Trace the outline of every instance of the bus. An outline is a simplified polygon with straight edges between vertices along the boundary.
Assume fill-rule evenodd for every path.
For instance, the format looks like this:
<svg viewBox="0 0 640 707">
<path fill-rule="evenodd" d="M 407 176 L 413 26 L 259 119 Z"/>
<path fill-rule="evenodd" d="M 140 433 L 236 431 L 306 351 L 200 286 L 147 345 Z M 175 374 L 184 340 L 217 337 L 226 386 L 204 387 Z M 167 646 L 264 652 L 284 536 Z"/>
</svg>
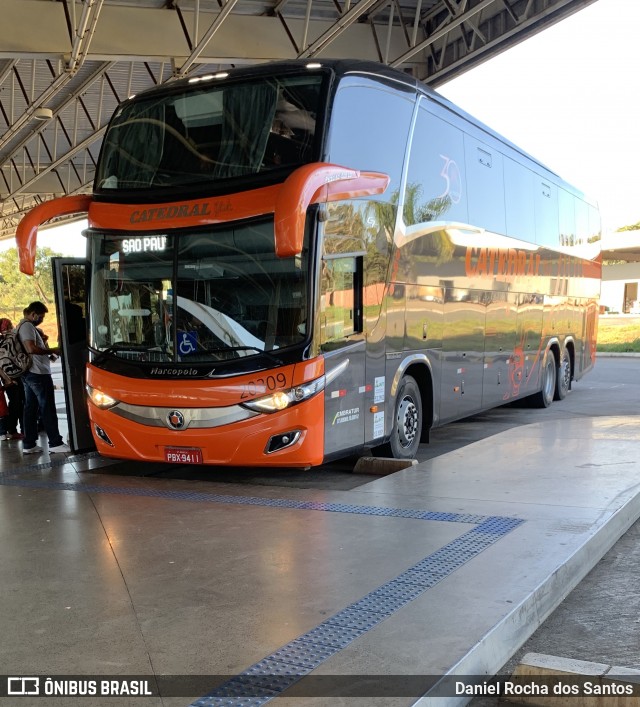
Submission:
<svg viewBox="0 0 640 707">
<path fill-rule="evenodd" d="M 90 426 L 99 454 L 115 458 L 186 464 L 307 468 L 366 450 L 400 459 L 411 459 L 434 427 L 523 398 L 542 408 L 565 397 L 573 384 L 594 365 L 600 275 L 598 206 L 543 165 L 409 75 L 375 63 L 350 60 L 292 61 L 238 68 L 171 82 L 127 99 L 116 109 L 103 138 L 92 194 L 62 197 L 39 205 L 20 222 L 17 237 L 22 272 L 33 272 L 38 225 L 58 215 L 87 212 L 87 392 Z"/>
</svg>

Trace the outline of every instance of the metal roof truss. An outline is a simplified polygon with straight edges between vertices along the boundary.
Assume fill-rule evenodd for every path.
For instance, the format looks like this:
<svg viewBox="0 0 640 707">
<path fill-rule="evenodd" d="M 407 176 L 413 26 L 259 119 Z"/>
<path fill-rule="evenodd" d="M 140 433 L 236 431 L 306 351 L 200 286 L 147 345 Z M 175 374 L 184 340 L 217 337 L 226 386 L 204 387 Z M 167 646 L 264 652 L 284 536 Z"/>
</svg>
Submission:
<svg viewBox="0 0 640 707">
<path fill-rule="evenodd" d="M 282 59 L 335 57 L 375 60 L 410 72 L 434 87 L 528 36 L 593 2 L 592 0 L 357 0 L 106 0 L 2 0 L 0 30 L 0 239 L 12 237 L 23 213 L 47 198 L 90 191 L 103 132 L 117 104 L 128 96 L 164 82 L 239 65 Z"/>
</svg>

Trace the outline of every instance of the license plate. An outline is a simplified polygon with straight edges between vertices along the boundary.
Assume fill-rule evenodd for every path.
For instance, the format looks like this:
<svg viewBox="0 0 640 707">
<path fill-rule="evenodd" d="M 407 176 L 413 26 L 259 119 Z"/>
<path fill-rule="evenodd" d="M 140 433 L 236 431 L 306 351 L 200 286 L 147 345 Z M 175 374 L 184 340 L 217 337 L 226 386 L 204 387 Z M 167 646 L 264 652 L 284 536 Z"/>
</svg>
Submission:
<svg viewBox="0 0 640 707">
<path fill-rule="evenodd" d="M 171 463 L 194 464 L 202 464 L 203 462 L 202 449 L 195 448 L 165 447 L 165 460 Z"/>
</svg>

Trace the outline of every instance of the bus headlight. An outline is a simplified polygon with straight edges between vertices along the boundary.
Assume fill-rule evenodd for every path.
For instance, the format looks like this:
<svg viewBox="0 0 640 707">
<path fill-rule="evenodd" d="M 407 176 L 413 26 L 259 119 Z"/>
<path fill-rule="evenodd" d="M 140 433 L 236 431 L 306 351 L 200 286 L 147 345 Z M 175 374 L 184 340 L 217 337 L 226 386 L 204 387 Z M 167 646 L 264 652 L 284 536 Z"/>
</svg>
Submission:
<svg viewBox="0 0 640 707">
<path fill-rule="evenodd" d="M 266 396 L 243 403 L 244 407 L 258 412 L 271 413 L 286 409 L 292 405 L 305 401 L 324 389 L 325 385 L 325 376 L 321 377 L 313 381 L 285 390 L 276 392 Z"/>
<path fill-rule="evenodd" d="M 99 408 L 104 409 L 110 408 L 119 403 L 119 401 L 99 390 L 89 385 L 86 385 L 87 393 L 91 402 Z"/>
</svg>

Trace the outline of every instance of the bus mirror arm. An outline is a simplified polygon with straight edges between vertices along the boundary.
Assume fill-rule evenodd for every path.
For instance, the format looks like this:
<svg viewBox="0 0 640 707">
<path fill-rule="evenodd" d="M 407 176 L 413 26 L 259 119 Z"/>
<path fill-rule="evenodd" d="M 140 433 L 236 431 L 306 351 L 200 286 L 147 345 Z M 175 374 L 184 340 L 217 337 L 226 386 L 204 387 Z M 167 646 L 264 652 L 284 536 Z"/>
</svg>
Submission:
<svg viewBox="0 0 640 707">
<path fill-rule="evenodd" d="M 301 253 L 306 215 L 309 205 L 315 203 L 335 201 L 383 193 L 387 189 L 390 179 L 387 174 L 375 172 L 364 172 L 328 163 L 312 163 L 298 168 L 285 180 L 276 198 L 274 219 L 275 223 L 275 248 L 277 257 L 291 257 Z"/>
<path fill-rule="evenodd" d="M 28 275 L 34 275 L 38 227 L 52 218 L 65 215 L 88 212 L 92 199 L 91 195 L 83 194 L 61 197 L 41 203 L 26 214 L 17 226 L 16 235 L 16 242 L 18 249 L 20 271 Z"/>
<path fill-rule="evenodd" d="M 390 181 L 388 174 L 374 172 L 364 172 L 328 163 L 312 163 L 296 169 L 279 189 L 275 202 L 275 247 L 277 257 L 292 257 L 301 253 L 307 209 L 311 203 L 323 203 L 384 193 Z M 38 205 L 25 215 L 18 225 L 16 235 L 19 257 L 20 271 L 28 275 L 34 274 L 38 227 L 54 217 L 88 212 L 93 199 L 91 195 L 82 194 L 62 197 L 50 200 Z"/>
</svg>

